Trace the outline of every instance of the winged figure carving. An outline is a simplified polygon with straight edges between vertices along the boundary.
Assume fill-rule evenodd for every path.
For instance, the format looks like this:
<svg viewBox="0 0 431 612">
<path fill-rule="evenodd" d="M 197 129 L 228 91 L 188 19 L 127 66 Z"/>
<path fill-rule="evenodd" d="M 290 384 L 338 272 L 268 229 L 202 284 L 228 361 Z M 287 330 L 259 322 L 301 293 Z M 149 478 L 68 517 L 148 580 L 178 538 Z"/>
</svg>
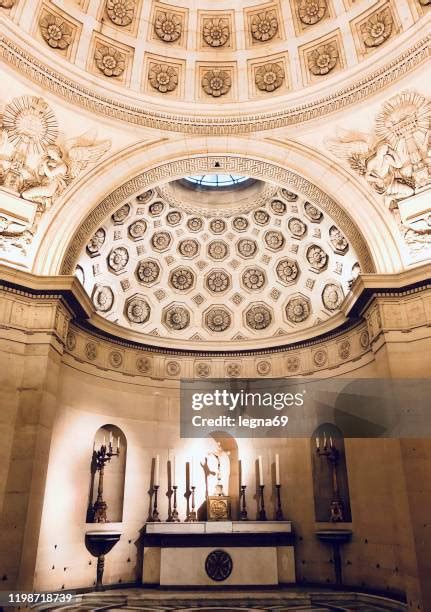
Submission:
<svg viewBox="0 0 431 612">
<path fill-rule="evenodd" d="M 38 203 L 44 210 L 51 205 L 54 198 L 61 194 L 68 185 L 82 175 L 85 171 L 98 162 L 109 149 L 111 145 L 110 140 L 97 141 L 97 130 L 91 130 L 78 138 L 66 143 L 65 152 L 57 145 L 52 145 L 47 148 L 37 171 L 39 179 L 36 185 L 29 186 L 21 194 L 23 198 Z"/>
</svg>

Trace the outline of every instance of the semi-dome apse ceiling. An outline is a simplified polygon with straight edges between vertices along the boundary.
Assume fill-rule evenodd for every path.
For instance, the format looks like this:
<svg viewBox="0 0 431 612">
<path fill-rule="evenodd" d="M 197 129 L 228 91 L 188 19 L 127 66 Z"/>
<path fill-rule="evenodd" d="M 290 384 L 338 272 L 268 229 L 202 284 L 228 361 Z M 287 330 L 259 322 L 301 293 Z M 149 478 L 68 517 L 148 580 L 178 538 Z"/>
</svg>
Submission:
<svg viewBox="0 0 431 612">
<path fill-rule="evenodd" d="M 186 348 L 214 342 L 214 349 L 220 350 L 220 341 L 234 341 L 247 347 L 264 342 L 271 346 L 275 338 L 286 340 L 337 315 L 349 288 L 349 283 L 359 270 L 358 258 L 348 239 L 327 214 L 299 194 L 261 181 L 233 180 L 230 189 L 223 185 L 226 178 L 220 175 L 213 181 L 222 183 L 222 188 L 203 192 L 196 176 L 196 190 L 184 185 L 185 178 L 145 192 L 124 202 L 97 230 L 79 257 L 77 272 L 98 313 L 113 323 L 138 333 L 143 342 L 150 339 L 152 344 L 157 344 L 157 338 L 175 340 L 176 345 Z"/>
</svg>

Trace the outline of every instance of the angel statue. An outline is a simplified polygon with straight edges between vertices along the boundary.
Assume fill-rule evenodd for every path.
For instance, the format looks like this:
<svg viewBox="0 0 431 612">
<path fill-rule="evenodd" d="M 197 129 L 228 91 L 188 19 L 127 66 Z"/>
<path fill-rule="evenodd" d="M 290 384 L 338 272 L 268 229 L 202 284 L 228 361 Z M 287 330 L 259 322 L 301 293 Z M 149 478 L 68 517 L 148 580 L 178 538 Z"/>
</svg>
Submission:
<svg viewBox="0 0 431 612">
<path fill-rule="evenodd" d="M 112 144 L 108 140 L 96 142 L 96 130 L 91 130 L 80 137 L 68 143 L 65 156 L 57 145 L 51 145 L 46 148 L 45 154 L 38 169 L 40 180 L 39 184 L 27 188 L 21 194 L 23 198 L 40 204 L 43 211 L 50 207 L 55 197 L 61 194 L 70 183 L 84 173 L 89 166 L 96 163 L 109 149 Z"/>
<path fill-rule="evenodd" d="M 337 129 L 337 138 L 326 140 L 326 147 L 337 157 L 346 159 L 352 168 L 364 177 L 376 192 L 384 196 L 386 203 L 390 209 L 398 201 L 414 194 L 414 182 L 412 176 L 412 166 L 409 159 L 403 159 L 388 143 L 381 141 L 374 144 L 374 138 L 368 134 L 341 129 Z"/>
<path fill-rule="evenodd" d="M 214 491 L 214 495 L 224 495 L 223 484 L 224 484 L 228 487 L 229 478 L 230 472 L 230 459 L 229 457 L 230 453 L 225 451 L 224 450 L 219 442 L 217 442 L 217 449 L 209 453 L 209 455 L 214 457 L 217 461 L 217 465 L 216 478 L 217 480 Z"/>
</svg>

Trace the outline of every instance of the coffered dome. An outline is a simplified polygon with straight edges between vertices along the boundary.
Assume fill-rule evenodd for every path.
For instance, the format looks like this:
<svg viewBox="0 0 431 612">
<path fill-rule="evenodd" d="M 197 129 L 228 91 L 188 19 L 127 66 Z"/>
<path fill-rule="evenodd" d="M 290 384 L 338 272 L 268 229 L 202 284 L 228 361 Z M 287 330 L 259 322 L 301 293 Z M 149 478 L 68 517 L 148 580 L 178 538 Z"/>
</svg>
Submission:
<svg viewBox="0 0 431 612">
<path fill-rule="evenodd" d="M 70 77 L 78 82 L 84 79 L 90 88 L 105 87 L 114 96 L 124 90 L 156 107 L 172 110 L 180 105 L 184 112 L 195 109 L 191 104 L 202 103 L 209 111 L 214 104 L 227 111 L 239 102 L 251 102 L 259 109 L 270 108 L 282 96 L 295 97 L 295 92 L 309 87 L 316 96 L 316 89 L 323 89 L 353 75 L 357 65 L 364 62 L 374 67 L 376 59 L 391 51 L 397 51 L 397 38 L 408 41 L 410 29 L 430 10 L 427 0 L 404 0 L 397 2 L 366 0 L 295 0 L 258 3 L 249 0 L 225 1 L 215 6 L 213 0 L 186 2 L 127 0 L 72 0 L 60 3 L 39 2 L 36 11 L 33 0 L 3 0 L 0 11 L 14 21 L 10 34 L 17 28 L 37 57 L 42 54 L 67 74 L 67 66 L 74 65 Z"/>
<path fill-rule="evenodd" d="M 183 179 L 149 190 L 123 202 L 96 231 L 79 256 L 77 272 L 98 313 L 104 318 L 137 334 L 141 340 L 156 344 L 162 340 L 180 348 L 202 347 L 202 343 L 219 351 L 221 342 L 232 341 L 250 348 L 282 341 L 288 342 L 340 313 L 340 307 L 349 290 L 349 283 L 359 271 L 358 257 L 349 240 L 327 213 L 298 193 L 260 181 L 239 181 L 227 189 L 216 190 L 212 193 L 186 187 Z"/>
</svg>

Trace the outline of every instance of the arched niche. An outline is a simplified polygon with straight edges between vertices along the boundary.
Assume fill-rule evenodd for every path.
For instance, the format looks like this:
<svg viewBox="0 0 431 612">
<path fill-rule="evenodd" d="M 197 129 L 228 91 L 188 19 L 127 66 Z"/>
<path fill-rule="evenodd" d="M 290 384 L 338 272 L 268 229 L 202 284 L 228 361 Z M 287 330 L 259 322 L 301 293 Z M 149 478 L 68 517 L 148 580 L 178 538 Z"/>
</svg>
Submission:
<svg viewBox="0 0 431 612">
<path fill-rule="evenodd" d="M 90 465 L 90 482 L 87 512 L 87 522 L 121 522 L 123 518 L 123 511 L 125 476 L 127 452 L 127 439 L 120 428 L 112 424 L 105 424 L 97 430 L 94 436 L 93 449 Z"/>
<path fill-rule="evenodd" d="M 311 453 L 315 515 L 316 522 L 352 522 L 346 459 L 343 434 L 337 426 L 331 423 L 324 423 L 315 429 L 311 442 Z"/>
<path fill-rule="evenodd" d="M 215 451 L 219 447 L 228 461 L 229 473 L 227 477 L 222 472 L 227 469 L 222 463 L 221 467 L 222 473 L 222 481 L 224 485 L 224 494 L 230 496 L 231 500 L 231 516 L 232 520 L 237 520 L 239 515 L 239 473 L 238 446 L 234 437 L 224 431 L 215 431 L 208 435 L 208 449 L 207 454 L 204 460 L 209 459 L 209 469 L 215 472 L 214 466 L 216 462 L 215 457 L 211 462 L 211 453 Z M 216 475 L 211 475 L 206 483 L 206 494 L 213 495 L 214 493 L 213 488 L 216 481 Z M 206 520 L 207 516 L 206 505 L 206 501 L 198 510 L 198 520 Z M 205 468 L 202 466 L 205 473 Z"/>
</svg>

